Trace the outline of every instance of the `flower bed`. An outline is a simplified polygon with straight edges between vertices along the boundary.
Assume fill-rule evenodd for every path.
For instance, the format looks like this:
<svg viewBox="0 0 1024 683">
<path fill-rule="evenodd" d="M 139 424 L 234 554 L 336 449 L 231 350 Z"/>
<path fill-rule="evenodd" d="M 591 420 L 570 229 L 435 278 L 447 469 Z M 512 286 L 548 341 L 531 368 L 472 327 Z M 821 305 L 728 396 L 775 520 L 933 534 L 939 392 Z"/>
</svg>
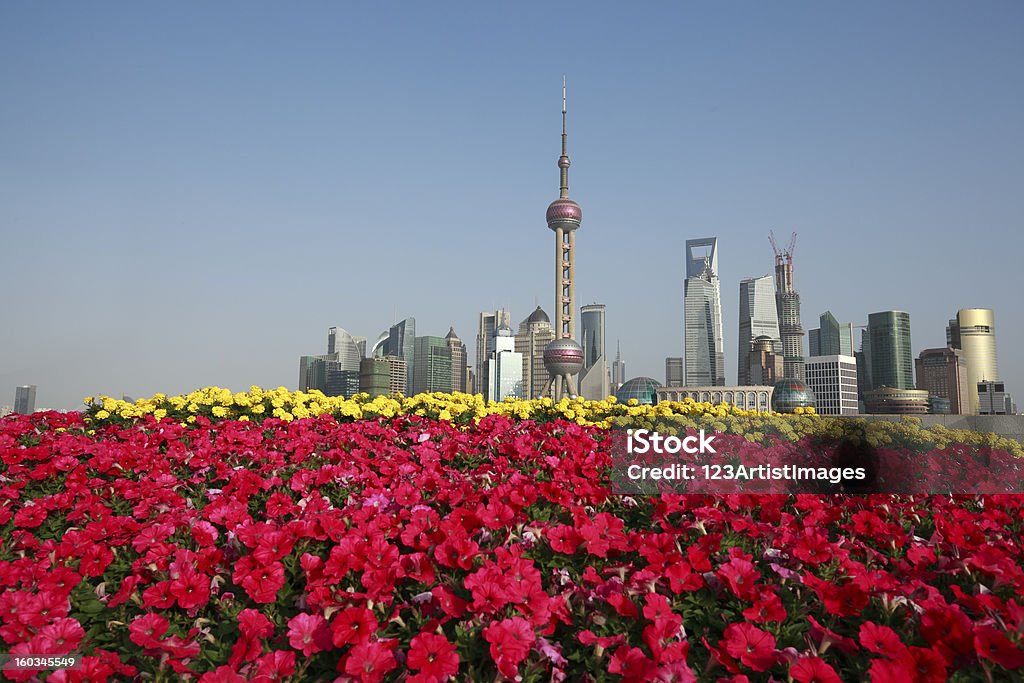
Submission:
<svg viewBox="0 0 1024 683">
<path fill-rule="evenodd" d="M 730 680 L 875 681 L 1012 680 L 1024 673 L 1024 584 L 1021 497 L 682 495 L 631 498 L 610 494 L 608 431 L 594 424 L 667 410 L 608 404 L 476 404 L 464 398 L 425 397 L 374 415 L 368 400 L 324 404 L 316 417 L 302 419 L 293 409 L 309 399 L 252 392 L 206 403 L 154 397 L 138 404 L 92 403 L 86 414 L 13 416 L 0 421 L 0 638 L 12 654 L 85 654 L 81 670 L 50 673 L 48 680 L 152 678 L 159 680 L 409 680 Z M 755 440 L 829 433 L 829 420 L 754 416 L 688 403 L 679 410 Z M 992 439 L 897 424 L 871 436 L 929 449 Z M 4 671 L 8 679 L 27 680 L 35 673 Z M 263 416 L 287 405 L 291 419 Z M 130 404 L 139 414 L 120 414 Z"/>
</svg>

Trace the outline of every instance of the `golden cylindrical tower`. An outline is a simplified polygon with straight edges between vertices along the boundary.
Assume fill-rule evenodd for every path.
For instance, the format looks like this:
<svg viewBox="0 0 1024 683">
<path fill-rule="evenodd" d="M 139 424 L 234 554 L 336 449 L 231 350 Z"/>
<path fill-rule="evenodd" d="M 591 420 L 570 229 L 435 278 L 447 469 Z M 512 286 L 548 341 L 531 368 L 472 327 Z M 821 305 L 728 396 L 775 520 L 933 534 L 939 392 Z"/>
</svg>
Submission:
<svg viewBox="0 0 1024 683">
<path fill-rule="evenodd" d="M 967 365 L 966 370 L 969 400 L 968 405 L 969 414 L 979 414 L 980 404 L 977 385 L 982 381 L 998 381 L 999 377 L 994 326 L 994 315 L 991 309 L 972 308 L 959 310 L 955 319 L 950 321 L 947 334 L 949 345 L 962 350 Z"/>
</svg>

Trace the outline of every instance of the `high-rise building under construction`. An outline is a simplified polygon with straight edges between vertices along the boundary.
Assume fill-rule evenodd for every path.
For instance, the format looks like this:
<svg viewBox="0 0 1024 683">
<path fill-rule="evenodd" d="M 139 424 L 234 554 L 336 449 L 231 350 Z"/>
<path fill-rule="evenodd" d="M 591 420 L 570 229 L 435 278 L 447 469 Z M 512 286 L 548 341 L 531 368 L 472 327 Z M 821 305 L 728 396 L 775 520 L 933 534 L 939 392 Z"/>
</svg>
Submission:
<svg viewBox="0 0 1024 683">
<path fill-rule="evenodd" d="M 797 233 L 793 233 L 790 242 L 784 251 L 779 249 L 773 234 L 769 237 L 775 256 L 775 272 L 776 302 L 784 362 L 784 378 L 789 379 L 805 380 L 803 345 L 804 331 L 801 324 L 800 311 L 800 296 L 795 290 L 793 272 L 793 253 Z"/>
</svg>

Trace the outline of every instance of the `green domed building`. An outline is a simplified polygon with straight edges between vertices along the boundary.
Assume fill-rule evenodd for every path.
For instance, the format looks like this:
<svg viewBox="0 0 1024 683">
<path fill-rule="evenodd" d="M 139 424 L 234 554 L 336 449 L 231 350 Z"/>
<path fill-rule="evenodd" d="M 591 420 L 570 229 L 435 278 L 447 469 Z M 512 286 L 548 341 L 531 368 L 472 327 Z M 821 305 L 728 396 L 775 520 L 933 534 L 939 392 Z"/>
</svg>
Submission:
<svg viewBox="0 0 1024 683">
<path fill-rule="evenodd" d="M 790 379 L 784 379 L 775 383 L 771 400 L 772 411 L 780 413 L 794 413 L 796 408 L 816 408 L 816 398 L 813 392 L 807 384 L 800 380 Z"/>
<path fill-rule="evenodd" d="M 636 399 L 639 404 L 646 405 L 655 405 L 658 401 L 655 391 L 663 385 L 658 381 L 648 377 L 638 377 L 629 380 L 622 384 L 616 392 L 615 396 L 619 403 L 626 403 L 631 399 Z"/>
</svg>

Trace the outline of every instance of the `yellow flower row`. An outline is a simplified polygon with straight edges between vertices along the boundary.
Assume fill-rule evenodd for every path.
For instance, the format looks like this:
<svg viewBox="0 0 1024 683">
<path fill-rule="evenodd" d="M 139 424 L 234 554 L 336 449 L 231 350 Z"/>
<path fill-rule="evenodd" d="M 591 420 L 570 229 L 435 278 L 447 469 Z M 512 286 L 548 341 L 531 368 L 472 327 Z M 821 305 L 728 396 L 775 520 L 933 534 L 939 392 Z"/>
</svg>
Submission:
<svg viewBox="0 0 1024 683">
<path fill-rule="evenodd" d="M 1024 448 L 1019 442 L 995 435 L 941 427 L 921 428 L 919 419 L 907 418 L 898 422 L 830 418 L 816 415 L 811 408 L 794 415 L 767 414 L 747 411 L 728 405 L 687 400 L 638 406 L 635 400 L 620 404 L 613 396 L 601 401 L 564 398 L 556 402 L 549 398 L 529 400 L 510 399 L 500 402 L 486 402 L 481 396 L 461 393 L 429 393 L 406 397 L 398 395 L 392 397 L 357 394 L 349 398 L 328 396 L 318 391 L 290 391 L 282 387 L 268 391 L 254 386 L 247 392 L 236 392 L 212 386 L 177 396 L 156 395 L 130 402 L 104 396 L 85 398 L 87 418 L 94 425 L 115 422 L 128 422 L 151 415 L 158 419 L 170 418 L 183 423 L 194 423 L 200 414 L 212 420 L 230 419 L 258 421 L 270 417 L 288 421 L 328 414 L 344 421 L 413 414 L 468 425 L 495 413 L 515 419 L 545 421 L 561 418 L 584 425 L 655 428 L 669 420 L 676 426 L 709 428 L 716 431 L 739 434 L 752 441 L 761 443 L 768 433 L 793 442 L 809 435 L 829 439 L 861 439 L 876 447 L 895 443 L 932 450 L 958 443 L 1003 449 L 1024 458 Z"/>
<path fill-rule="evenodd" d="M 611 426 L 611 419 L 617 417 L 649 417 L 675 415 L 727 416 L 757 414 L 729 406 L 695 402 L 691 399 L 652 406 L 638 405 L 634 399 L 624 404 L 611 397 L 601 401 L 564 398 L 556 402 L 549 398 L 530 400 L 510 399 L 500 402 L 484 401 L 482 396 L 460 393 L 429 393 L 406 397 L 400 395 L 371 397 L 367 394 L 358 394 L 348 398 L 325 395 L 319 391 L 290 391 L 282 387 L 267 391 L 254 385 L 249 392 L 236 392 L 216 387 L 203 388 L 181 396 L 156 395 L 130 402 L 104 396 L 85 398 L 88 413 L 95 421 L 131 420 L 151 415 L 159 419 L 169 416 L 191 422 L 199 415 L 220 419 L 257 419 L 275 417 L 287 421 L 327 414 L 342 418 L 356 419 L 414 414 L 466 424 L 493 413 L 520 419 L 567 419 L 581 424 Z"/>
</svg>

